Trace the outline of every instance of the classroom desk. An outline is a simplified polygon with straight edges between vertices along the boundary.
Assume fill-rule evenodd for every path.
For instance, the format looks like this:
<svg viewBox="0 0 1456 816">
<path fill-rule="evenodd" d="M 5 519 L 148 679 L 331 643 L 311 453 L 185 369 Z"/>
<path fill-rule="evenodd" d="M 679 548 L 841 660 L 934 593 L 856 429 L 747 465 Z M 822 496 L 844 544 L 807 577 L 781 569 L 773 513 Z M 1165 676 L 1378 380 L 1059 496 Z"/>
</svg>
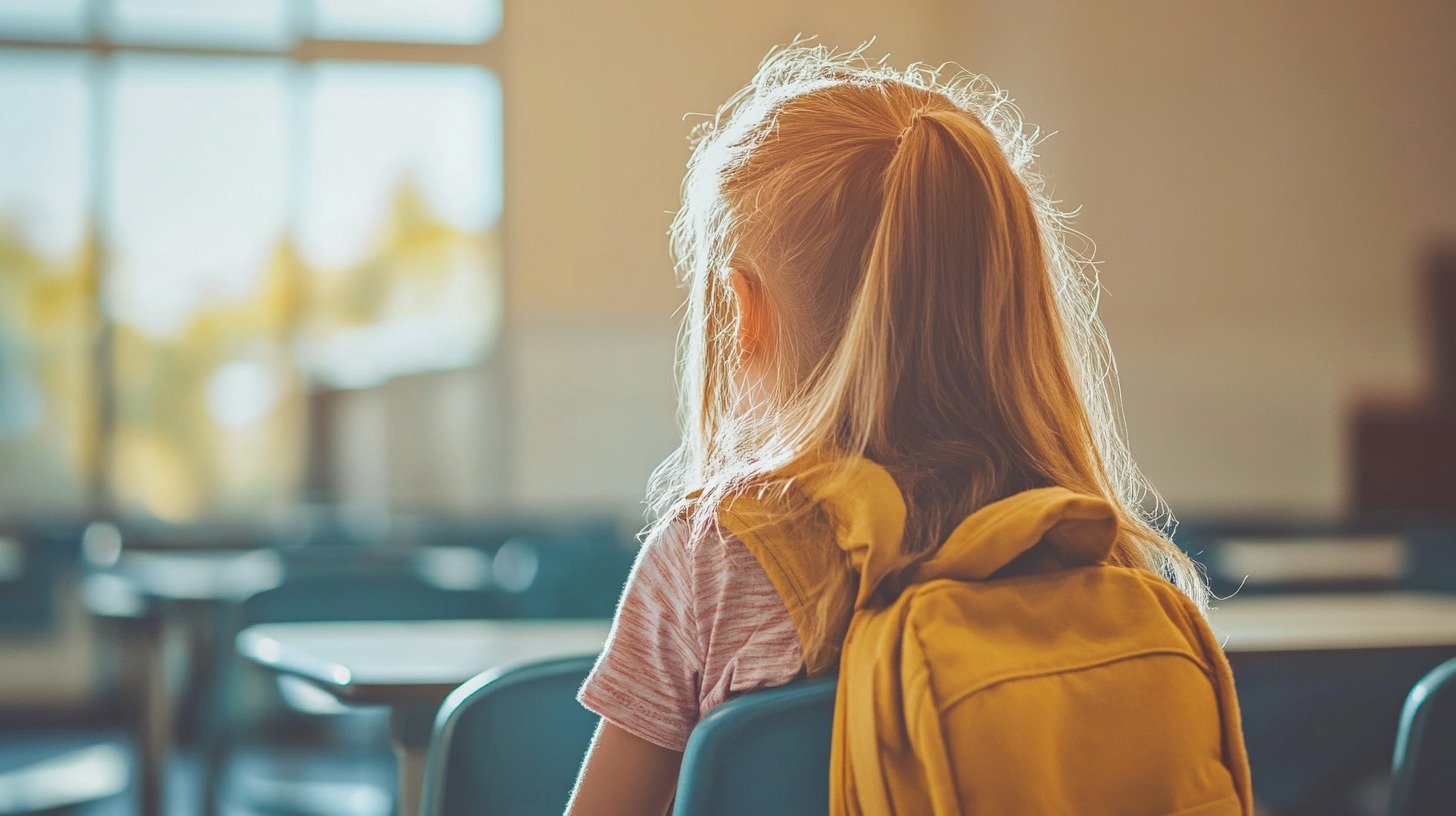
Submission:
<svg viewBox="0 0 1456 816">
<path fill-rule="evenodd" d="M 429 727 L 440 704 L 451 691 L 480 672 L 513 664 L 600 651 L 610 628 L 607 620 L 478 620 L 474 621 L 355 622 L 268 624 L 250 627 L 238 635 L 237 648 L 244 657 L 272 671 L 302 678 L 349 704 L 383 704 L 390 707 L 394 745 L 399 759 L 399 813 L 414 816 L 419 812 L 421 788 L 429 740 Z"/>
<path fill-rule="evenodd" d="M 1391 592 L 1377 593 L 1265 595 L 1216 601 L 1209 619 L 1228 654 L 1323 652 L 1406 649 L 1456 649 L 1456 595 Z"/>
<path fill-rule="evenodd" d="M 182 646 L 182 657 L 193 671 L 207 670 L 206 650 L 213 610 L 279 584 L 283 576 L 283 565 L 276 551 L 253 549 L 224 549 L 216 550 L 144 550 L 122 552 L 113 564 L 83 577 L 82 598 L 91 614 L 117 623 L 128 632 L 124 656 L 139 695 L 134 708 L 132 728 L 137 749 L 138 794 L 141 814 L 165 813 L 166 764 L 175 726 L 175 697 L 168 681 L 171 650 Z"/>
<path fill-rule="evenodd" d="M 1275 812 L 1323 813 L 1348 812 L 1350 798 L 1388 768 L 1401 708 L 1411 686 L 1432 668 L 1456 655 L 1456 596 L 1397 592 L 1371 593 L 1250 595 L 1215 602 L 1209 620 L 1229 659 L 1238 688 L 1245 740 L 1252 769 L 1256 794 L 1263 807 Z"/>
<path fill-rule="evenodd" d="M 275 672 L 301 677 L 347 703 L 389 705 L 394 715 L 395 746 L 400 756 L 400 813 L 416 814 L 428 738 L 427 724 L 448 692 L 479 672 L 508 663 L 599 651 L 608 630 L 607 621 L 431 621 L 276 624 L 254 626 L 240 634 L 237 645 L 244 657 Z M 1403 593 L 1330 594 L 1243 597 L 1216 602 L 1211 624 L 1232 659 L 1336 652 L 1398 652 L 1447 649 L 1456 652 L 1456 596 Z"/>
</svg>

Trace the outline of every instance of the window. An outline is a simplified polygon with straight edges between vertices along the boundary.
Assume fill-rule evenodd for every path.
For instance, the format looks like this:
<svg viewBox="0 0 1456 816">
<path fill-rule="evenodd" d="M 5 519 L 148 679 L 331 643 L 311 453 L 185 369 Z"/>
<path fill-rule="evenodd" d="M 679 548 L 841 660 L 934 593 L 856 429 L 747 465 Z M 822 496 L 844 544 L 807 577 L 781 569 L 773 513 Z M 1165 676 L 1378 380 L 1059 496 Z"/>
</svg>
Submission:
<svg viewBox="0 0 1456 816">
<path fill-rule="evenodd" d="M 0 505 L 77 509 L 89 503 L 170 520 L 264 512 L 296 501 L 305 475 L 310 394 L 323 390 L 371 388 L 401 376 L 471 366 L 488 355 L 499 328 L 502 104 L 494 37 L 500 26 L 500 0 L 314 0 L 2 0 L 0 6 L 0 384 Z"/>
<path fill-rule="evenodd" d="M 0 176 L 0 458 L 0 492 L 16 510 L 79 507 L 89 490 L 96 445 L 95 391 L 92 365 L 96 342 L 93 221 L 89 198 L 94 172 L 88 137 L 92 129 L 91 78 L 94 74 L 93 60 L 84 53 L 0 51 L 0 156 L 8 157 Z"/>
</svg>

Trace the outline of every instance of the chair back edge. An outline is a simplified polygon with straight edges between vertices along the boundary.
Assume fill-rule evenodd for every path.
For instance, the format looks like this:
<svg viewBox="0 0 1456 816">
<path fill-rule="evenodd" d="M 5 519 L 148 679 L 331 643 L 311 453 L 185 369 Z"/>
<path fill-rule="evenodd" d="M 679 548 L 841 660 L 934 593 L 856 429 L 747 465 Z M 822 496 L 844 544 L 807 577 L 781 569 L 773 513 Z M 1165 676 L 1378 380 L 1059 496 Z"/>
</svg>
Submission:
<svg viewBox="0 0 1456 816">
<path fill-rule="evenodd" d="M 457 724 L 467 711 L 482 700 L 513 686 L 565 673 L 587 673 L 595 663 L 597 655 L 593 653 L 504 665 L 484 671 L 459 686 L 446 697 L 436 714 L 431 734 L 421 795 L 421 810 L 419 816 L 444 816 L 449 757 Z"/>
</svg>

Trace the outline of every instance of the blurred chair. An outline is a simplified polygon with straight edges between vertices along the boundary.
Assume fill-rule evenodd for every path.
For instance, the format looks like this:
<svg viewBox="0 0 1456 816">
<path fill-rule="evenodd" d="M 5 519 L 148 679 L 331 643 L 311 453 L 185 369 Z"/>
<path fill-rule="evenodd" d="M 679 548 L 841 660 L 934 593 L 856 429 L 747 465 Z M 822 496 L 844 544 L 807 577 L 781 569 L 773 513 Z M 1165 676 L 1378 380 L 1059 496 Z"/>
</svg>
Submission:
<svg viewBox="0 0 1456 816">
<path fill-rule="evenodd" d="M 253 808 L 268 812 L 311 813 L 332 812 L 311 803 L 341 800 L 339 770 L 346 770 L 359 798 L 387 802 L 392 795 L 392 761 L 386 738 L 387 718 L 383 711 L 344 708 L 301 682 L 280 686 L 259 680 L 229 648 L 220 650 L 207 720 L 201 734 L 205 806 L 215 811 L 223 798 L 228 760 L 245 741 L 270 745 L 264 756 L 277 755 L 277 746 L 310 741 L 356 757 L 343 763 L 320 750 L 316 763 L 297 756 L 279 764 L 298 782 L 267 777 L 239 781 L 240 795 Z M 236 608 L 227 627 L 227 645 L 244 628 L 262 623 L 379 620 L 474 619 L 500 617 L 507 610 L 499 591 L 441 589 L 396 564 L 365 558 L 353 569 L 348 559 L 338 555 L 330 568 L 320 562 L 290 576 L 281 586 L 254 595 Z M 377 782 L 358 772 L 361 767 L 378 765 Z M 350 720 L 357 738 L 344 739 Z M 311 788 L 333 791 L 326 796 L 313 796 Z"/>
<path fill-rule="evenodd" d="M 1456 517 L 1443 517 L 1428 516 L 1408 521 L 1406 533 L 1408 548 L 1402 584 L 1403 588 L 1417 591 L 1456 592 Z"/>
<path fill-rule="evenodd" d="M 436 520 L 421 525 L 415 543 L 437 553 L 468 550 L 484 553 L 490 558 L 489 583 L 506 597 L 513 615 L 521 617 L 556 618 L 611 617 L 638 550 L 631 538 L 622 534 L 620 520 L 610 515 L 579 518 L 522 517 L 497 519 Z M 419 564 L 421 573 L 443 585 L 452 585 L 443 579 L 462 574 L 460 570 L 431 570 L 428 562 Z"/>
<path fill-rule="evenodd" d="M 34 634 L 45 630 L 55 621 L 57 585 L 63 566 L 74 560 L 80 533 L 73 529 L 52 524 L 38 526 L 28 525 L 7 525 L 0 529 L 0 637 L 13 633 Z"/>
<path fill-rule="evenodd" d="M 734 816 L 752 813 L 828 814 L 829 770 L 836 678 L 826 677 L 748 694 L 726 702 L 709 712 L 694 729 L 684 753 L 673 816 Z"/>
<path fill-rule="evenodd" d="M 1456 812 L 1456 658 L 1442 664 L 1425 676 L 1410 692 L 1401 715 L 1392 768 L 1393 780 L 1388 816 L 1442 816 Z"/>
<path fill-rule="evenodd" d="M 75 726 L 74 717 L 18 711 L 20 723 L 6 721 L 0 728 L 0 814 L 30 814 L 120 799 L 130 780 L 130 759 L 124 738 L 112 729 Z M 0 639 L 16 636 L 30 641 L 50 635 L 62 612 L 59 599 L 79 562 L 81 525 L 70 521 L 50 519 L 7 523 L 0 531 Z"/>
<path fill-rule="evenodd" d="M 421 816 L 470 816 L 496 813 L 517 816 L 557 816 L 563 812 L 599 718 L 576 701 L 576 693 L 593 666 L 594 655 L 550 660 L 482 674 L 461 686 L 445 700 L 435 721 L 426 769 Z"/>
</svg>

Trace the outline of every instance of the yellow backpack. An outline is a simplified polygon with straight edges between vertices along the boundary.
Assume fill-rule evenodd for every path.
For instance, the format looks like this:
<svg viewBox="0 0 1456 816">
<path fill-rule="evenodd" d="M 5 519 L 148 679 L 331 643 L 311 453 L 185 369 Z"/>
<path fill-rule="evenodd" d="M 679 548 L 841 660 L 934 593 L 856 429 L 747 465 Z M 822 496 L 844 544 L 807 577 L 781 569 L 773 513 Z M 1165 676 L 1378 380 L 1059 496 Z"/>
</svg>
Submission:
<svg viewBox="0 0 1456 816">
<path fill-rule="evenodd" d="M 831 762 L 831 812 L 836 816 L 933 814 L 1127 816 L 1250 816 L 1251 789 L 1231 671 L 1214 637 L 1196 607 L 1171 584 L 1146 572 L 1105 564 L 1116 535 L 1114 512 L 1106 501 L 1055 487 L 1028 491 L 986 506 L 962 522 L 888 607 L 868 604 L 878 583 L 900 550 L 906 509 L 890 474 L 868 460 L 855 460 L 847 478 L 801 480 L 838 548 L 817 547 L 811 521 L 776 527 L 763 503 L 743 497 L 723 505 L 719 519 L 755 554 L 784 599 L 802 639 L 825 626 L 844 627 Z M 805 654 L 810 674 L 831 668 L 834 654 Z M 1004 567 L 1039 544 L 1039 550 L 1020 562 L 1015 577 L 997 577 Z"/>
</svg>

